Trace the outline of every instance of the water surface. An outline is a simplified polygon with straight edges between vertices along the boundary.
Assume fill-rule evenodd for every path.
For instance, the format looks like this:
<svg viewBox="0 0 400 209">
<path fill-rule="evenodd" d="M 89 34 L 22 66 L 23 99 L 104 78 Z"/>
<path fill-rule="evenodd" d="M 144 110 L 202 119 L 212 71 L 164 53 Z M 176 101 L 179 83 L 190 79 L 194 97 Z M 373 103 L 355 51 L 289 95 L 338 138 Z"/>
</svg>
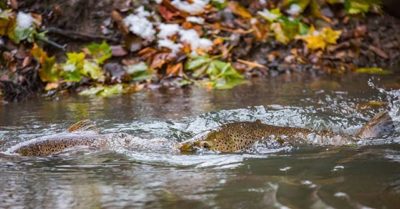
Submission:
<svg viewBox="0 0 400 209">
<path fill-rule="evenodd" d="M 305 127 L 316 130 L 329 129 L 342 134 L 353 134 L 370 118 L 378 112 L 387 109 L 394 118 L 398 130 L 389 136 L 356 146 L 334 147 L 303 146 L 278 149 L 260 148 L 253 153 L 220 154 L 204 153 L 193 155 L 183 155 L 163 153 L 146 153 L 118 148 L 109 151 L 93 152 L 81 150 L 50 158 L 0 158 L 0 208 L 299 208 L 397 208 L 400 204 L 400 170 L 399 91 L 378 89 L 399 89 L 400 82 L 397 76 L 374 78 L 363 76 L 347 76 L 343 78 L 316 78 L 292 75 L 266 80 L 256 80 L 251 84 L 247 84 L 228 91 L 209 91 L 199 88 L 175 89 L 162 89 L 140 92 L 136 94 L 110 98 L 95 98 L 64 96 L 51 100 L 42 98 L 27 102 L 0 106 L 0 151 L 4 151 L 12 145 L 34 138 L 64 131 L 71 124 L 82 119 L 89 118 L 95 121 L 103 133 L 124 132 L 146 140 L 158 138 L 179 142 L 225 123 L 237 121 L 254 121 L 258 119 L 265 123 L 283 126 Z M 378 102 L 386 102 L 386 105 L 370 105 Z"/>
</svg>

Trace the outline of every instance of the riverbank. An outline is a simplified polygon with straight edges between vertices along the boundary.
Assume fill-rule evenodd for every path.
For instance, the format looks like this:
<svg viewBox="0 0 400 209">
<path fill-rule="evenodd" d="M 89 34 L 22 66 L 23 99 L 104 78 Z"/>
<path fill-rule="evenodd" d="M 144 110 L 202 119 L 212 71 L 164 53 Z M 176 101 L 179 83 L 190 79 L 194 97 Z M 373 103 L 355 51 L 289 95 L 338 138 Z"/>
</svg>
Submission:
<svg viewBox="0 0 400 209">
<path fill-rule="evenodd" d="M 396 69 L 400 55 L 400 21 L 383 12 L 374 3 L 362 8 L 352 5 L 321 3 L 296 3 L 252 1 L 194 1 L 190 6 L 180 1 L 82 1 L 67 2 L 56 0 L 52 0 L 45 4 L 34 1 L 19 2 L 15 0 L 6 5 L 2 5 L 1 38 L 0 46 L 2 51 L 0 83 L 3 99 L 9 101 L 17 101 L 29 98 L 34 95 L 78 94 L 93 96 L 109 96 L 117 94 L 135 92 L 145 88 L 153 89 L 161 87 L 174 88 L 181 88 L 192 85 L 198 85 L 211 89 L 227 89 L 243 83 L 249 78 L 271 76 L 290 73 L 300 73 L 316 75 L 325 74 L 341 75 L 352 72 L 378 74 L 391 74 L 390 70 Z M 18 34 L 15 25 L 26 27 Z"/>
</svg>

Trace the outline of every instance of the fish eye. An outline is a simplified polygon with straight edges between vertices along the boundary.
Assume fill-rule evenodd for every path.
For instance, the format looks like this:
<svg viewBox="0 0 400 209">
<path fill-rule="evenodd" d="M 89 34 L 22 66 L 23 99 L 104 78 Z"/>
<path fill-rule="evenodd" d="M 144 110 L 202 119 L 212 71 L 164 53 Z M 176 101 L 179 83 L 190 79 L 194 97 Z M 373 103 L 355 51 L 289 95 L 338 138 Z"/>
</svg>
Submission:
<svg viewBox="0 0 400 209">
<path fill-rule="evenodd" d="M 207 149 L 211 148 L 211 146 L 209 142 L 205 141 L 204 141 L 200 143 L 200 145 L 202 148 L 206 148 Z"/>
</svg>

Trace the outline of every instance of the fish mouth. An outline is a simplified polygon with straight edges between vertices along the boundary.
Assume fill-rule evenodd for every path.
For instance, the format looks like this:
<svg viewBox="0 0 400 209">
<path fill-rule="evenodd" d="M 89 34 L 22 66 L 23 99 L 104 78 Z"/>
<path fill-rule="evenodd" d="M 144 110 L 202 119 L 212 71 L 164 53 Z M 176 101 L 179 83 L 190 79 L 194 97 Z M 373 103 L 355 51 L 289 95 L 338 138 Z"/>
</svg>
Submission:
<svg viewBox="0 0 400 209">
<path fill-rule="evenodd" d="M 207 141 L 194 141 L 196 142 L 192 142 L 180 143 L 182 144 L 178 145 L 178 149 L 183 153 L 193 153 L 202 150 L 211 150 L 211 143 Z"/>
</svg>

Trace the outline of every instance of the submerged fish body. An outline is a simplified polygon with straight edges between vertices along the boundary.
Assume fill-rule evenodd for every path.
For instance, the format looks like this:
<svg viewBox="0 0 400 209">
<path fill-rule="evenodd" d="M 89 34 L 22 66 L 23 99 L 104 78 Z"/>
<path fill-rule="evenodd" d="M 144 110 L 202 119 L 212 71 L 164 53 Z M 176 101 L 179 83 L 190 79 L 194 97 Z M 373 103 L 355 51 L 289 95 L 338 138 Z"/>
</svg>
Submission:
<svg viewBox="0 0 400 209">
<path fill-rule="evenodd" d="M 105 145 L 106 140 L 104 136 L 97 133 L 88 131 L 89 132 L 64 133 L 56 134 L 39 138 L 34 139 L 18 144 L 8 149 L 6 153 L 14 154 L 18 154 L 22 156 L 49 156 L 49 155 L 61 152 L 69 148 L 80 146 L 85 146 L 98 149 Z"/>
<path fill-rule="evenodd" d="M 316 132 L 305 128 L 285 127 L 264 124 L 259 121 L 253 122 L 236 122 L 223 125 L 216 129 L 205 133 L 192 139 L 177 144 L 166 139 L 159 139 L 147 140 L 120 133 L 114 134 L 100 134 L 95 131 L 87 131 L 96 127 L 89 121 L 81 121 L 71 126 L 68 130 L 72 132 L 52 135 L 27 141 L 16 145 L 8 150 L 7 153 L 18 154 L 24 156 L 49 156 L 77 146 L 84 146 L 97 149 L 111 149 L 116 146 L 131 150 L 157 152 L 180 152 L 182 153 L 193 152 L 199 149 L 205 149 L 220 152 L 231 152 L 244 151 L 252 146 L 256 142 L 268 138 L 279 144 L 299 144 L 310 143 L 320 145 L 342 145 L 356 142 L 357 140 L 374 137 L 378 137 L 389 133 L 394 130 L 393 122 L 388 113 L 381 113 L 371 119 L 355 136 L 338 135 L 329 131 L 324 131 Z"/>
</svg>

